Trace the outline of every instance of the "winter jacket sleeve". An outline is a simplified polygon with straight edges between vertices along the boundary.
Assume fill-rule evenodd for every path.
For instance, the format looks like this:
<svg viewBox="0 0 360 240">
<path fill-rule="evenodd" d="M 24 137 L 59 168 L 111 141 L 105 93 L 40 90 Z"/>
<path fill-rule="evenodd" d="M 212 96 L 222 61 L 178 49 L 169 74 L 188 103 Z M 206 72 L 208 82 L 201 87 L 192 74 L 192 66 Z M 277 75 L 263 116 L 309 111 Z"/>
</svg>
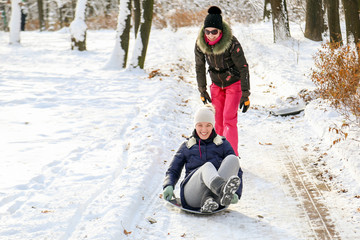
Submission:
<svg viewBox="0 0 360 240">
<path fill-rule="evenodd" d="M 197 80 L 198 88 L 206 88 L 206 63 L 205 56 L 198 47 L 196 43 L 195 46 L 195 56 L 196 72 L 196 76 Z"/>
<path fill-rule="evenodd" d="M 185 164 L 186 160 L 185 156 L 184 151 L 186 148 L 186 142 L 184 142 L 180 147 L 174 156 L 172 160 L 166 173 L 165 179 L 163 183 L 163 188 L 164 188 L 170 185 L 174 187 L 174 189 L 181 175 L 182 170 Z"/>
<path fill-rule="evenodd" d="M 248 66 L 243 50 L 240 43 L 239 42 L 236 38 L 237 37 L 233 37 L 233 42 L 230 52 L 231 50 L 231 57 L 236 67 L 239 71 L 240 72 L 241 86 L 243 92 L 245 91 L 249 91 L 250 89 L 250 80 Z"/>
<path fill-rule="evenodd" d="M 223 143 L 222 143 L 224 147 L 223 146 L 224 150 L 224 155 L 223 159 L 229 155 L 236 155 L 230 143 L 227 139 L 223 139 Z"/>
</svg>

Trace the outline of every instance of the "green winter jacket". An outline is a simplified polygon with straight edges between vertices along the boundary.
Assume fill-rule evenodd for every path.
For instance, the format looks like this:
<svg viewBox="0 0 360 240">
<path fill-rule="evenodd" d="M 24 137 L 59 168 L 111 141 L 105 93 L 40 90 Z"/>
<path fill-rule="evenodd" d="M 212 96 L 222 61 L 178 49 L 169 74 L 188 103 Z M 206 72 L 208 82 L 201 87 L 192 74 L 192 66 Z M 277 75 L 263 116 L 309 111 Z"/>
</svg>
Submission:
<svg viewBox="0 0 360 240">
<path fill-rule="evenodd" d="M 229 25 L 223 20 L 223 36 L 219 42 L 212 46 L 208 45 L 205 41 L 204 36 L 204 27 L 201 28 L 196 41 L 195 50 L 196 76 L 199 89 L 206 87 L 206 68 L 205 63 L 209 64 L 209 69 L 208 69 L 212 82 L 219 87 L 226 87 L 238 81 L 241 81 L 241 85 L 242 91 L 249 91 L 250 87 L 248 65 L 241 46 L 238 40 L 232 35 L 232 31 Z"/>
</svg>

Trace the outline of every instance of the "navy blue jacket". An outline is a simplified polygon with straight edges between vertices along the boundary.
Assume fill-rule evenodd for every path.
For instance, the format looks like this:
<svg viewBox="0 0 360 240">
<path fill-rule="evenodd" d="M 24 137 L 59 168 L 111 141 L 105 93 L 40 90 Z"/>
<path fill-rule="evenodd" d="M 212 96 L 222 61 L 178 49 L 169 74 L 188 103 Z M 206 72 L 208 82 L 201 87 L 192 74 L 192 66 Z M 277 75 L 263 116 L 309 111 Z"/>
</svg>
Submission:
<svg viewBox="0 0 360 240">
<path fill-rule="evenodd" d="M 217 135 L 214 130 L 209 138 L 205 140 L 200 139 L 194 129 L 193 135 L 186 141 L 182 144 L 174 156 L 166 173 L 165 179 L 163 184 L 163 188 L 170 185 L 174 187 L 180 178 L 183 167 L 185 166 L 185 177 L 181 184 L 181 188 L 180 192 L 182 205 L 187 208 L 193 209 L 186 204 L 183 192 L 185 184 L 200 166 L 207 162 L 211 162 L 218 170 L 224 158 L 231 154 L 235 155 L 234 151 L 229 142 L 224 137 Z M 236 193 L 241 199 L 242 189 L 242 175 L 243 173 L 240 167 L 238 175 L 241 180 L 241 184 Z"/>
</svg>

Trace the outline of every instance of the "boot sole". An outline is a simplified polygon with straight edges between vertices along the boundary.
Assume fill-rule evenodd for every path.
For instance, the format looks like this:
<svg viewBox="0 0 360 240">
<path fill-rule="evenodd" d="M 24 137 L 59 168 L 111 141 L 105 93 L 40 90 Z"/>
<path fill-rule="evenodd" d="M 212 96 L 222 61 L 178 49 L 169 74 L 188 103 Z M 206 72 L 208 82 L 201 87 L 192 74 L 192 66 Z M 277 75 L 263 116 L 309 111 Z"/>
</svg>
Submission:
<svg viewBox="0 0 360 240">
<path fill-rule="evenodd" d="M 207 198 L 200 210 L 201 212 L 206 213 L 210 213 L 218 209 L 219 207 L 218 203 L 212 198 Z"/>
<path fill-rule="evenodd" d="M 222 196 L 220 200 L 220 204 L 223 206 L 227 206 L 230 205 L 233 195 L 236 192 L 240 185 L 241 181 L 239 177 L 237 176 L 231 176 L 227 181 L 224 186 Z"/>
</svg>

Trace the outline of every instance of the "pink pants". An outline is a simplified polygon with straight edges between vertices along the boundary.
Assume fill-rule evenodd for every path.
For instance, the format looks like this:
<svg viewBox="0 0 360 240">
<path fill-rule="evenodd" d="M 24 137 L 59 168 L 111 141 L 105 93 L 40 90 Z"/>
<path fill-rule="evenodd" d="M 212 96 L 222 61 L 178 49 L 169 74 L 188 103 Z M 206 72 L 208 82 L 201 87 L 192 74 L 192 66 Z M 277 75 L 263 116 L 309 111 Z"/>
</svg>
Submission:
<svg viewBox="0 0 360 240">
<path fill-rule="evenodd" d="M 211 97 L 212 103 L 215 109 L 215 129 L 218 135 L 225 136 L 230 143 L 234 150 L 236 155 L 238 156 L 238 139 L 237 118 L 237 114 L 242 93 L 241 89 L 241 85 L 240 81 L 239 81 L 227 87 L 223 88 L 219 87 L 214 84 L 210 85 Z"/>
</svg>

